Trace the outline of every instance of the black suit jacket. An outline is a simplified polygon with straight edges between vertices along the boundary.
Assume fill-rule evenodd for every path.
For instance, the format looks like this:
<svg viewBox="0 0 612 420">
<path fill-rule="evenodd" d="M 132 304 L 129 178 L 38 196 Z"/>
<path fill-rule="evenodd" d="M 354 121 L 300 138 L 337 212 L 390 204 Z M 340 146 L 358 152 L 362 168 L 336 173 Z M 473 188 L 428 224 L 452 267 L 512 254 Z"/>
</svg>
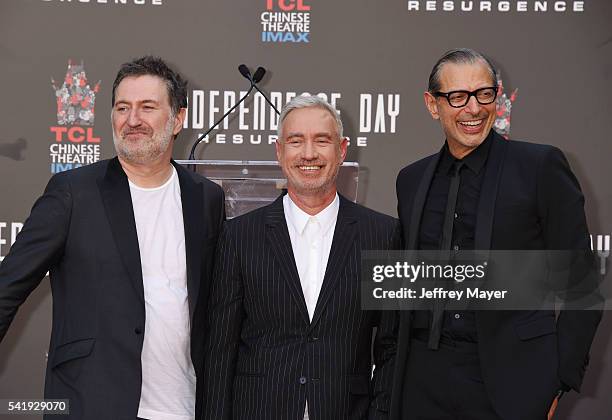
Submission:
<svg viewBox="0 0 612 420">
<path fill-rule="evenodd" d="M 552 146 L 505 140 L 494 132 L 478 204 L 475 237 L 475 250 L 588 250 L 590 243 L 583 206 L 584 200 L 578 183 L 561 151 Z M 488 311 L 476 313 L 478 348 L 485 387 L 496 411 L 503 419 L 544 419 L 551 402 L 560 386 L 560 381 L 578 391 L 588 362 L 588 352 L 601 316 L 601 311 L 563 311 L 557 319 L 553 311 Z M 397 179 L 398 210 L 406 249 L 417 249 L 421 217 L 430 184 L 441 152 L 402 168 Z M 410 408 L 402 406 L 404 372 L 409 350 L 410 332 L 410 312 L 401 312 L 400 330 L 392 397 L 392 419 L 402 419 L 410 412 Z"/>
<path fill-rule="evenodd" d="M 302 420 L 307 400 L 310 419 L 317 420 L 367 418 L 369 408 L 373 418 L 386 415 L 389 397 L 384 386 L 390 379 L 395 348 L 394 329 L 395 314 L 360 310 L 361 250 L 389 249 L 400 245 L 397 220 L 357 205 L 341 197 L 340 206 L 325 276 L 312 321 L 310 322 L 293 254 L 281 196 L 274 203 L 228 222 L 220 240 L 210 304 L 210 332 L 206 355 L 205 372 L 204 418 L 212 420 L 231 419 Z M 376 372 L 371 383 L 372 358 L 371 349 L 373 329 L 379 327 L 374 346 Z"/>
<path fill-rule="evenodd" d="M 53 300 L 53 319 L 45 387 L 45 398 L 68 398 L 70 402 L 70 415 L 62 419 L 95 420 L 121 419 L 132 420 L 136 418 L 141 393 L 141 362 L 145 317 L 144 293 L 138 242 L 128 180 L 116 158 L 54 175 L 49 182 L 43 195 L 37 200 L 16 241 L 0 266 L 0 339 L 4 336 L 19 306 L 49 270 Z M 204 337 L 202 306 L 208 295 L 215 248 L 224 218 L 223 192 L 218 186 L 202 177 L 190 172 L 173 162 L 179 176 L 185 233 L 189 311 L 192 322 L 191 352 L 199 387 L 201 383 Z"/>
</svg>

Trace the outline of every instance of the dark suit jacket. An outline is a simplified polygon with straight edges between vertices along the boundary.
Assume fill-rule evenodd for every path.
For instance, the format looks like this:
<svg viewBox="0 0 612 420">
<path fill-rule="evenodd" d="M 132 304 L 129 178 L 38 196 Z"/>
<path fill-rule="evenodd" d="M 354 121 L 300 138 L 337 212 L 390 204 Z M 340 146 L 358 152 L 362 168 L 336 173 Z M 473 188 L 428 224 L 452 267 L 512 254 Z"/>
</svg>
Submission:
<svg viewBox="0 0 612 420">
<path fill-rule="evenodd" d="M 0 267 L 0 339 L 4 336 L 19 306 L 49 270 L 53 300 L 53 319 L 45 388 L 45 398 L 70 398 L 70 416 L 61 418 L 83 420 L 136 419 L 141 390 L 141 356 L 145 318 L 144 293 L 138 242 L 128 181 L 116 158 L 54 175 L 49 182 L 43 195 L 37 200 L 16 241 Z M 179 178 L 185 230 L 188 297 L 192 326 L 191 349 L 193 362 L 200 387 L 204 344 L 203 304 L 207 299 L 216 244 L 224 217 L 223 192 L 217 185 L 175 164 Z"/>
<path fill-rule="evenodd" d="M 210 303 L 211 323 L 205 363 L 204 418 L 212 420 L 231 419 L 302 420 L 307 399 L 310 418 L 314 420 L 345 419 L 361 419 L 366 417 L 370 406 L 372 416 L 386 416 L 389 397 L 383 385 L 391 379 L 391 361 L 395 351 L 394 328 L 395 314 L 360 310 L 361 250 L 389 249 L 400 244 L 397 220 L 357 205 L 341 197 L 339 212 L 324 280 L 312 321 L 310 322 L 293 254 L 281 196 L 274 203 L 228 222 L 220 239 Z M 376 372 L 371 383 L 372 358 L 371 349 L 373 329 L 379 325 L 374 352 Z"/>
<path fill-rule="evenodd" d="M 475 250 L 577 250 L 589 249 L 590 243 L 583 206 L 584 200 L 578 183 L 561 151 L 554 147 L 515 141 L 506 141 L 494 132 L 478 206 L 475 237 Z M 485 387 L 496 411 L 503 419 L 540 419 L 545 417 L 555 393 L 560 388 L 560 381 L 578 391 L 588 362 L 588 352 L 601 315 L 600 311 L 563 311 L 557 320 L 553 311 L 489 311 L 476 313 L 479 355 Z M 406 249 L 416 249 L 422 211 L 430 184 L 441 152 L 403 168 L 397 178 L 398 209 Z M 404 372 L 409 350 L 410 332 L 410 312 L 401 312 L 400 328 L 392 397 L 392 419 L 404 419 L 411 408 L 402 406 Z"/>
</svg>

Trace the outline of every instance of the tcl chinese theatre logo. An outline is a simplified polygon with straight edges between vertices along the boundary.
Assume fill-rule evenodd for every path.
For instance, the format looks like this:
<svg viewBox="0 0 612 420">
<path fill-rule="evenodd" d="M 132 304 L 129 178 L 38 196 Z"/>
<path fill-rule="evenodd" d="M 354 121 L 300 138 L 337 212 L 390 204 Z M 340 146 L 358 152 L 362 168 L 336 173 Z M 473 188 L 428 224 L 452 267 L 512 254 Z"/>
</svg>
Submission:
<svg viewBox="0 0 612 420">
<path fill-rule="evenodd" d="M 260 16 L 262 29 L 261 38 L 261 42 L 290 43 L 310 43 L 310 14 L 311 6 L 306 4 L 306 0 L 266 0 L 266 9 Z"/>
<path fill-rule="evenodd" d="M 93 87 L 88 83 L 83 62 L 75 64 L 69 59 L 67 70 L 62 84 L 60 86 L 52 77 L 51 82 L 55 94 L 57 107 L 57 125 L 50 127 L 52 143 L 49 148 L 50 154 L 50 165 L 51 173 L 56 173 L 75 168 L 96 162 L 100 159 L 100 138 L 94 134 L 95 102 L 96 95 L 100 89 L 100 80 Z"/>
</svg>

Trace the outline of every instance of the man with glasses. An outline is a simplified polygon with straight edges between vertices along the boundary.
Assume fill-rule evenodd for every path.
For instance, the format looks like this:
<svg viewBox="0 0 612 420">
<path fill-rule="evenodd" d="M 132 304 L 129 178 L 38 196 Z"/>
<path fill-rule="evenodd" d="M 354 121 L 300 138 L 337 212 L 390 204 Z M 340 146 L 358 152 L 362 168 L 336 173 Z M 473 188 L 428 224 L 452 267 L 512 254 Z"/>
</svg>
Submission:
<svg viewBox="0 0 612 420">
<path fill-rule="evenodd" d="M 406 249 L 450 252 L 462 250 L 589 250 L 589 240 L 580 188 L 562 152 L 555 147 L 505 140 L 492 129 L 496 116 L 497 76 L 492 63 L 481 54 L 469 49 L 456 49 L 446 53 L 433 68 L 424 97 L 427 108 L 433 118 L 440 121 L 447 140 L 439 152 L 404 168 L 397 177 L 398 210 Z M 519 419 L 524 420 L 550 418 L 560 395 L 569 388 L 579 391 L 588 359 L 588 352 L 601 315 L 598 311 L 563 311 L 557 319 L 553 311 L 444 311 L 444 304 L 434 304 L 430 310 L 401 312 L 398 347 L 393 384 L 390 419 L 457 419 L 466 420 Z"/>
</svg>

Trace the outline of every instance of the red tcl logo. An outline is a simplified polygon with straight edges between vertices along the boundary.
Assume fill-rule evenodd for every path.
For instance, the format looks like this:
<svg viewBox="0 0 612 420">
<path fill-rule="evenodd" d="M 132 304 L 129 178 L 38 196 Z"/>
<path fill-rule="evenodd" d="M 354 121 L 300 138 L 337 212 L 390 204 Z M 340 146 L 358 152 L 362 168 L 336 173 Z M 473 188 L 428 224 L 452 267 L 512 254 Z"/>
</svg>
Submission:
<svg viewBox="0 0 612 420">
<path fill-rule="evenodd" d="M 55 134 L 55 142 L 62 142 L 66 139 L 72 143 L 80 143 L 84 141 L 88 143 L 100 143 L 100 138 L 95 136 L 93 132 L 93 127 L 88 127 L 84 128 L 79 126 L 73 126 L 69 128 L 62 126 L 51 126 L 50 131 Z"/>
<path fill-rule="evenodd" d="M 276 5 L 279 9 L 283 11 L 291 11 L 295 10 L 300 11 L 309 11 L 311 6 L 304 4 L 305 0 L 267 0 L 267 10 L 274 10 Z"/>
</svg>

